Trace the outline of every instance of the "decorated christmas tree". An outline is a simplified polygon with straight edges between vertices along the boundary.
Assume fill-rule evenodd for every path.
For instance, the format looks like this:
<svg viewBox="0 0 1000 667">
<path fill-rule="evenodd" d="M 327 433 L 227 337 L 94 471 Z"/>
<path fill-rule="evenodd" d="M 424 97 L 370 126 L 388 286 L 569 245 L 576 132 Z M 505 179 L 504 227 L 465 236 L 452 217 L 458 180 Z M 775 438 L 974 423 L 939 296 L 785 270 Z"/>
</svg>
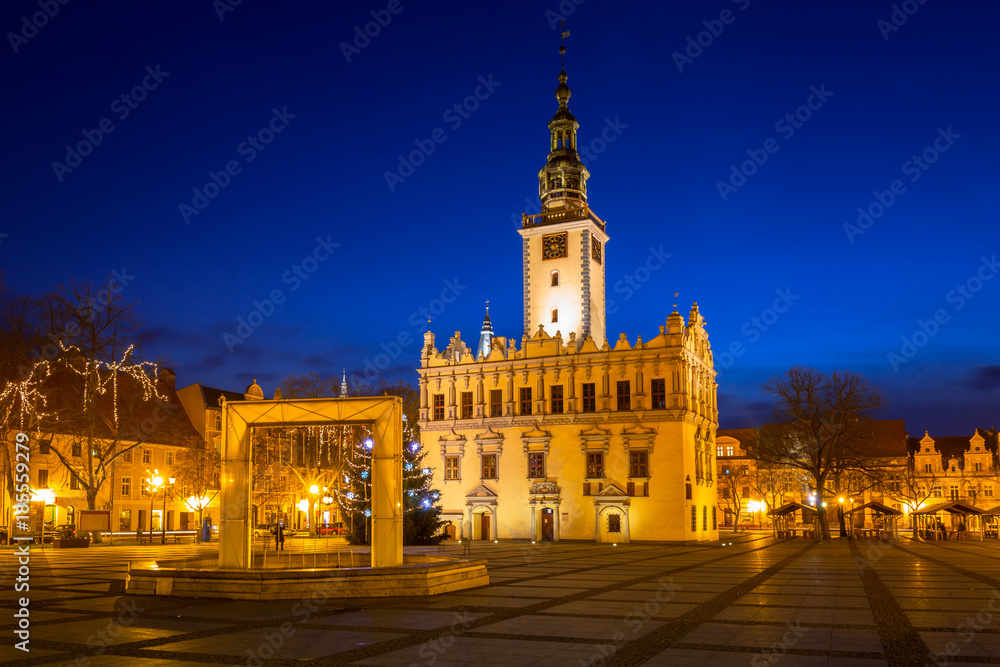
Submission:
<svg viewBox="0 0 1000 667">
<path fill-rule="evenodd" d="M 440 494 L 431 487 L 432 471 L 425 462 L 426 453 L 422 450 L 413 423 L 404 416 L 403 431 L 403 478 L 404 544 L 411 545 L 438 544 L 445 536 L 439 531 L 445 522 L 441 519 Z M 337 498 L 346 520 L 347 539 L 352 544 L 371 544 L 371 458 L 373 443 L 369 431 L 359 429 L 346 461 L 343 484 Z"/>
</svg>

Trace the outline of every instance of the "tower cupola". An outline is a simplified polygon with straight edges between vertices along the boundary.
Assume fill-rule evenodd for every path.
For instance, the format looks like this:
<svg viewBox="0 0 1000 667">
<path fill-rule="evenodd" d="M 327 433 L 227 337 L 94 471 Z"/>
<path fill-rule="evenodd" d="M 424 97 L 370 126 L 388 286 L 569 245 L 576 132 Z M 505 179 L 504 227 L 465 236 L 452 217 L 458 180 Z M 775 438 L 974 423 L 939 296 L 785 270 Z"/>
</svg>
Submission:
<svg viewBox="0 0 1000 667">
<path fill-rule="evenodd" d="M 589 173 L 580 160 L 577 150 L 577 133 L 579 125 L 567 106 L 572 93 L 567 83 L 567 75 L 563 66 L 559 76 L 559 83 L 555 92 L 559 107 L 548 125 L 550 132 L 550 151 L 546 165 L 539 173 L 539 193 L 543 211 L 566 208 L 579 208 L 586 204 L 586 182 L 589 177 Z M 560 46 L 560 53 L 564 58 L 565 46 Z"/>
</svg>

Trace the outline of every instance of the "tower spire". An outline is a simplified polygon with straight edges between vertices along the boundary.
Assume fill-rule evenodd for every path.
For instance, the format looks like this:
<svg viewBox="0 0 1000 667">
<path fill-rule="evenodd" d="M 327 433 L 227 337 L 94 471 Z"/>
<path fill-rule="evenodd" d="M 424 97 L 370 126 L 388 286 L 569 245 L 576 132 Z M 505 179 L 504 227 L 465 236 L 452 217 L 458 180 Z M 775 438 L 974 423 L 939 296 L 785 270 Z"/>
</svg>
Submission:
<svg viewBox="0 0 1000 667">
<path fill-rule="evenodd" d="M 342 382 L 340 386 L 340 392 L 339 397 L 343 398 L 348 396 L 348 387 L 346 377 L 346 368 L 343 368 Z"/>
<path fill-rule="evenodd" d="M 492 349 L 492 343 L 493 331 L 489 314 L 489 301 L 487 298 L 486 303 L 486 312 L 482 327 L 480 340 L 477 351 L 476 358 L 484 358 L 489 355 Z"/>
<path fill-rule="evenodd" d="M 568 102 L 572 93 L 567 83 L 568 77 L 565 70 L 565 52 L 564 39 L 570 35 L 569 31 L 563 31 L 561 35 L 561 43 L 559 49 L 561 64 L 558 84 L 555 93 L 559 106 L 555 114 L 548 124 L 550 131 L 550 151 L 546 165 L 539 173 L 539 193 L 542 203 L 543 211 L 565 208 L 580 208 L 586 204 L 586 181 L 589 177 L 589 173 L 580 160 L 577 151 L 577 132 L 579 124 L 568 108 Z"/>
</svg>

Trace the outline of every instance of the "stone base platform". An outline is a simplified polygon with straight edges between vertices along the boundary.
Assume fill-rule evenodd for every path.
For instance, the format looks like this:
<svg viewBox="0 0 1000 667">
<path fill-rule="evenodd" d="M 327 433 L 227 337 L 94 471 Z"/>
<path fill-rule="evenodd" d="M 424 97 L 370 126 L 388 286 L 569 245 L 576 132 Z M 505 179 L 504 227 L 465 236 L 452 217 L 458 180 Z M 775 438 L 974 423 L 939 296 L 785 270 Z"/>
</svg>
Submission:
<svg viewBox="0 0 1000 667">
<path fill-rule="evenodd" d="M 412 596 L 426 596 L 490 585 L 485 560 L 473 560 L 426 554 L 405 554 L 403 566 L 375 569 L 368 567 L 310 568 L 311 554 L 295 554 L 290 563 L 293 567 L 297 564 L 294 556 L 302 556 L 301 569 L 219 570 L 216 558 L 181 561 L 164 561 L 138 566 L 130 562 L 126 582 L 126 594 L 250 600 L 266 600 L 308 598 L 346 598 Z"/>
</svg>

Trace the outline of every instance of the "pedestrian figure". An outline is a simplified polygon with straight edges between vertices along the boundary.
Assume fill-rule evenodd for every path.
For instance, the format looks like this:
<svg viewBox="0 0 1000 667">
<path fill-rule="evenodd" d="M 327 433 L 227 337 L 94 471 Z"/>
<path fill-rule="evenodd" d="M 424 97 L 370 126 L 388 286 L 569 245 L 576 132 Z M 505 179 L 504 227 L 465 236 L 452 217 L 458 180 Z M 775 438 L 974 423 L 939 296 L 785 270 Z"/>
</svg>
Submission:
<svg viewBox="0 0 1000 667">
<path fill-rule="evenodd" d="M 275 528 L 276 546 L 276 550 L 283 550 L 284 539 L 284 534 L 283 525 L 279 523 Z"/>
<path fill-rule="evenodd" d="M 137 541 L 139 545 L 141 545 L 143 532 L 141 526 L 137 528 L 136 533 L 137 537 Z"/>
</svg>

